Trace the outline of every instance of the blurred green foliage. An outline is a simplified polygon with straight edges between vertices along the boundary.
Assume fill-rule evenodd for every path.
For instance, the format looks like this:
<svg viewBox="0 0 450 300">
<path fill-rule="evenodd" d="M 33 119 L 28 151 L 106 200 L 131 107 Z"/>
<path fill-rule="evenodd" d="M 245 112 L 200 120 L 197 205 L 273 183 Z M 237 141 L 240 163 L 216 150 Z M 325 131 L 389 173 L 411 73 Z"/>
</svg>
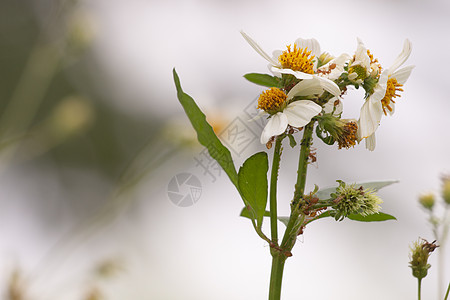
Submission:
<svg viewBox="0 0 450 300">
<path fill-rule="evenodd" d="M 103 99 L 94 83 L 89 81 L 88 66 L 95 65 L 95 58 L 90 51 L 89 45 L 81 52 L 77 49 L 75 61 L 73 57 L 73 42 L 68 39 L 68 33 L 61 29 L 66 28 L 66 22 L 78 4 L 73 1 L 43 1 L 38 4 L 28 1 L 2 0 L 0 7 L 0 145 L 8 144 L 12 140 L 14 145 L 12 153 L 8 158 L 10 164 L 18 162 L 37 165 L 49 162 L 56 163 L 59 168 L 85 168 L 101 174 L 113 182 L 127 166 L 141 148 L 155 140 L 160 126 L 157 120 L 135 116 L 119 111 L 110 105 L 108 99 Z M 83 98 L 92 114 L 89 124 L 80 130 L 68 133 L 66 138 L 51 136 L 51 132 L 43 134 L 41 130 L 50 128 L 43 126 L 65 98 L 74 96 Z M 50 61 L 39 61 L 35 63 L 34 72 L 29 72 L 30 61 L 37 51 L 41 51 L 39 57 L 48 57 Z M 42 149 L 24 160 L 18 159 L 22 152 L 33 152 L 32 145 L 38 143 Z M 24 105 L 19 104 L 20 109 L 11 114 L 7 107 L 13 106 L 12 101 L 23 101 Z M 45 22 L 39 22 L 36 12 L 37 8 L 45 17 Z M 31 76 L 28 83 L 23 81 L 24 76 Z M 40 84 L 40 80 L 45 83 L 33 88 L 32 83 Z M 43 90 L 41 99 L 35 91 Z M 83 84 L 82 89 L 76 83 L 81 80 Z M 53 72 L 51 68 L 52 63 L 56 65 Z M 49 81 L 41 79 L 48 75 Z M 55 58 L 53 52 L 61 56 Z M 33 105 L 37 106 L 33 112 Z M 29 144 L 30 139 L 35 142 Z"/>
</svg>

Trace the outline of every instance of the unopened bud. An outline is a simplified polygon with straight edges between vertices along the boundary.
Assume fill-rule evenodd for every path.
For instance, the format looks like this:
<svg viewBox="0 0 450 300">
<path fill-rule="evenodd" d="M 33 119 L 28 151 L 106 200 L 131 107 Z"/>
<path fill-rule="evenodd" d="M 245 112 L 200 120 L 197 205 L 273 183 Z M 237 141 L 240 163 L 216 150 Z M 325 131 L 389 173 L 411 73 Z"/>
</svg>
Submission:
<svg viewBox="0 0 450 300">
<path fill-rule="evenodd" d="M 432 266 L 427 262 L 431 252 L 433 252 L 438 245 L 436 245 L 434 240 L 431 244 L 424 239 L 420 240 L 416 241 L 410 249 L 411 249 L 409 266 L 412 268 L 412 273 L 415 278 L 421 279 L 427 276 L 428 269 Z"/>
<path fill-rule="evenodd" d="M 434 195 L 430 193 L 431 194 L 425 194 L 420 196 L 419 198 L 419 202 L 425 209 L 432 210 L 435 203 L 435 197 Z"/>
<path fill-rule="evenodd" d="M 335 58 L 334 57 L 328 53 L 327 52 L 323 52 L 319 57 L 318 60 L 319 58 L 320 65 L 324 65 L 331 61 L 331 60 Z"/>
</svg>

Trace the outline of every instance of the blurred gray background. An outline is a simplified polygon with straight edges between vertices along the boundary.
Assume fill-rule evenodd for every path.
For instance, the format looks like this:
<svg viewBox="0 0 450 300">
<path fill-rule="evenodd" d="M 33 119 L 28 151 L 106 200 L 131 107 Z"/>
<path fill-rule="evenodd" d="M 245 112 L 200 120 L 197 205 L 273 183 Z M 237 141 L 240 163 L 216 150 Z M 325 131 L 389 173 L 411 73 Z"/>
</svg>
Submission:
<svg viewBox="0 0 450 300">
<path fill-rule="evenodd" d="M 318 162 L 310 166 L 307 188 L 332 186 L 337 178 L 348 182 L 393 179 L 400 182 L 381 191 L 384 211 L 397 217 L 398 221 L 370 224 L 322 220 L 307 227 L 286 264 L 282 299 L 396 299 L 415 299 L 416 283 L 408 266 L 409 245 L 420 236 L 433 241 L 432 232 L 417 201 L 419 194 L 440 191 L 440 175 L 450 173 L 450 102 L 448 98 L 450 2 L 444 0 L 336 1 L 174 1 L 114 0 L 58 1 L 53 0 L 23 1 L 3 0 L 0 4 L 0 292 L 4 299 L 97 299 L 101 296 L 107 299 L 266 299 L 271 261 L 268 246 L 255 235 L 248 220 L 238 217 L 243 204 L 225 175 L 216 169 L 202 167 L 205 157 L 177 99 L 171 69 L 176 68 L 185 91 L 194 98 L 232 148 L 237 167 L 252 153 L 265 149 L 259 142 L 260 126 L 246 122 L 256 105 L 256 98 L 263 89 L 246 81 L 241 75 L 252 72 L 267 73 L 267 63 L 242 38 L 239 31 L 244 30 L 269 53 L 295 41 L 298 37 L 317 38 L 323 50 L 337 56 L 343 52 L 353 54 L 356 48 L 356 37 L 360 37 L 386 69 L 401 51 L 405 37 L 413 42 L 413 52 L 406 64 L 416 65 L 392 117 L 384 117 L 377 133 L 377 146 L 374 152 L 367 151 L 362 144 L 350 150 L 338 150 L 315 141 Z M 201 181 L 201 193 L 196 203 L 188 207 L 178 207 L 168 197 L 168 183 L 179 173 L 190 173 Z M 287 215 L 296 175 L 297 151 L 286 144 L 282 159 L 279 186 L 279 212 Z M 430 275 L 423 281 L 423 299 L 437 299 L 437 259 L 432 254 Z M 363 92 L 351 90 L 344 99 L 344 116 L 358 118 Z M 238 141 L 228 133 L 237 127 L 247 129 L 245 139 Z M 444 279 L 449 280 L 450 258 L 446 259 Z"/>
</svg>

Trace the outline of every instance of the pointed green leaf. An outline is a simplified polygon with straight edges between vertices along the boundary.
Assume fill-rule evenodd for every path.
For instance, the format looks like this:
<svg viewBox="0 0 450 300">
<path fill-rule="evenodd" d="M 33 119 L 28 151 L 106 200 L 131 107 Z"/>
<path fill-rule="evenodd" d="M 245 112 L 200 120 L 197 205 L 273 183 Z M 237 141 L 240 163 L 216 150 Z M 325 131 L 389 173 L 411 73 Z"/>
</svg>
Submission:
<svg viewBox="0 0 450 300">
<path fill-rule="evenodd" d="M 393 180 L 395 181 L 384 181 L 372 182 L 368 182 L 357 184 L 363 186 L 364 189 L 372 189 L 375 191 L 381 190 L 380 189 L 395 183 L 396 183 L 400 182 L 397 180 Z"/>
<path fill-rule="evenodd" d="M 390 220 L 397 220 L 394 216 L 384 213 L 380 212 L 378 213 L 366 216 L 362 216 L 358 214 L 351 214 L 347 216 L 347 218 L 355 221 L 366 222 L 374 222 Z"/>
<path fill-rule="evenodd" d="M 205 116 L 192 98 L 182 90 L 179 78 L 174 68 L 173 71 L 174 81 L 176 86 L 178 98 L 186 113 L 192 125 L 196 131 L 198 140 L 201 144 L 207 148 L 211 157 L 217 161 L 229 177 L 232 183 L 238 188 L 238 178 L 234 164 L 229 150 L 220 141 L 207 121 Z"/>
<path fill-rule="evenodd" d="M 380 181 L 378 182 L 372 182 L 358 183 L 354 184 L 357 186 L 361 186 L 365 189 L 372 189 L 375 191 L 377 191 L 384 187 L 385 187 L 394 183 L 396 183 L 399 181 Z M 316 194 L 317 197 L 322 200 L 330 199 L 332 193 L 335 193 L 336 191 L 337 186 L 333 187 L 331 187 L 319 190 Z"/>
<path fill-rule="evenodd" d="M 261 229 L 263 217 L 264 216 L 267 203 L 268 187 L 267 175 L 268 169 L 268 160 L 267 153 L 263 152 L 260 152 L 253 155 L 246 160 L 239 170 L 238 177 L 238 186 L 242 196 L 255 212 L 257 224 Z"/>
<path fill-rule="evenodd" d="M 249 73 L 249 74 L 244 75 L 244 78 L 255 84 L 268 87 L 276 87 L 279 85 L 280 79 L 276 77 L 266 74 L 253 73 Z"/>
</svg>

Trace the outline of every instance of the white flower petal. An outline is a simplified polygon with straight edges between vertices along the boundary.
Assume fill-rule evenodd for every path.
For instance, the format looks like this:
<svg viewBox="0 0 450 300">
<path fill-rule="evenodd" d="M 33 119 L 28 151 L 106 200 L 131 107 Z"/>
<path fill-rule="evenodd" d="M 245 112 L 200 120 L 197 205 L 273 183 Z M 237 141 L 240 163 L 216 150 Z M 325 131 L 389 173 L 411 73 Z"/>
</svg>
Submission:
<svg viewBox="0 0 450 300">
<path fill-rule="evenodd" d="M 273 61 L 274 61 L 278 62 L 279 60 L 279 56 L 284 52 L 281 50 L 274 50 L 272 53 L 272 57 Z"/>
<path fill-rule="evenodd" d="M 298 71 L 294 71 L 291 69 L 284 69 L 277 67 L 274 66 L 270 68 L 271 72 L 272 72 L 276 75 L 283 74 L 289 74 L 294 76 L 298 79 L 309 79 L 313 78 L 313 75 L 305 73 Z"/>
<path fill-rule="evenodd" d="M 403 85 L 404 84 L 405 84 L 409 77 L 411 73 L 415 66 L 413 65 L 411 65 L 398 70 L 391 75 L 392 77 L 396 78 L 397 82 Z"/>
<path fill-rule="evenodd" d="M 367 49 L 366 48 L 360 39 L 358 37 L 358 44 L 357 49 L 355 53 L 355 59 L 353 63 L 352 61 L 352 65 L 360 65 L 366 69 L 370 69 L 370 58 L 367 53 Z"/>
<path fill-rule="evenodd" d="M 337 116 L 341 114 L 343 111 L 343 102 L 337 97 L 333 97 L 324 105 L 323 109 L 324 113 L 329 114 L 333 112 L 334 109 L 334 111 L 333 115 Z M 338 100 L 339 100 L 338 104 L 336 106 L 334 105 L 337 99 Z"/>
<path fill-rule="evenodd" d="M 389 69 L 389 75 L 390 75 L 397 70 L 396 69 L 400 67 L 409 57 L 411 53 L 412 49 L 412 45 L 410 41 L 407 38 L 404 42 L 404 45 L 402 51 L 396 59 Z"/>
<path fill-rule="evenodd" d="M 318 115 L 322 111 L 322 107 L 312 101 L 308 100 L 300 100 L 294 102 L 290 104 L 285 108 L 283 112 L 287 117 L 289 125 L 296 127 L 302 127 L 308 124 L 314 116 Z"/>
<path fill-rule="evenodd" d="M 260 143 L 265 144 L 269 141 L 272 136 L 275 136 L 281 134 L 286 130 L 288 123 L 288 119 L 286 115 L 284 113 L 278 112 L 271 117 L 263 130 L 261 137 Z"/>
<path fill-rule="evenodd" d="M 296 96 L 307 96 L 324 93 L 323 92 L 323 88 L 321 85 L 320 80 L 315 77 L 312 78 L 303 80 L 298 83 L 291 89 L 287 95 L 287 99 L 291 99 Z"/>
<path fill-rule="evenodd" d="M 295 45 L 299 48 L 300 48 L 304 49 L 307 48 L 308 51 L 311 51 L 311 55 L 313 55 L 316 57 L 320 56 L 321 53 L 320 46 L 319 42 L 315 39 L 314 38 L 310 39 L 305 39 L 299 38 L 295 41 Z"/>
<path fill-rule="evenodd" d="M 274 61 L 256 42 L 248 36 L 245 32 L 241 31 L 241 33 L 244 38 L 257 53 L 259 54 L 270 63 L 275 66 L 280 66 L 278 62 Z"/>
<path fill-rule="evenodd" d="M 341 91 L 337 85 L 336 83 L 335 83 L 331 80 L 327 78 L 318 76 L 320 77 L 316 77 L 318 78 L 323 89 L 327 91 L 332 94 L 332 95 L 337 96 L 341 95 Z"/>
<path fill-rule="evenodd" d="M 374 133 L 378 127 L 383 113 L 382 109 L 382 105 L 380 101 L 370 101 L 370 99 L 367 99 L 361 108 L 359 123 L 358 128 L 358 134 L 360 139 L 368 137 Z"/>
<path fill-rule="evenodd" d="M 365 145 L 368 150 L 373 151 L 375 149 L 376 143 L 375 133 L 373 133 L 373 134 L 366 138 L 365 141 Z"/>
</svg>

